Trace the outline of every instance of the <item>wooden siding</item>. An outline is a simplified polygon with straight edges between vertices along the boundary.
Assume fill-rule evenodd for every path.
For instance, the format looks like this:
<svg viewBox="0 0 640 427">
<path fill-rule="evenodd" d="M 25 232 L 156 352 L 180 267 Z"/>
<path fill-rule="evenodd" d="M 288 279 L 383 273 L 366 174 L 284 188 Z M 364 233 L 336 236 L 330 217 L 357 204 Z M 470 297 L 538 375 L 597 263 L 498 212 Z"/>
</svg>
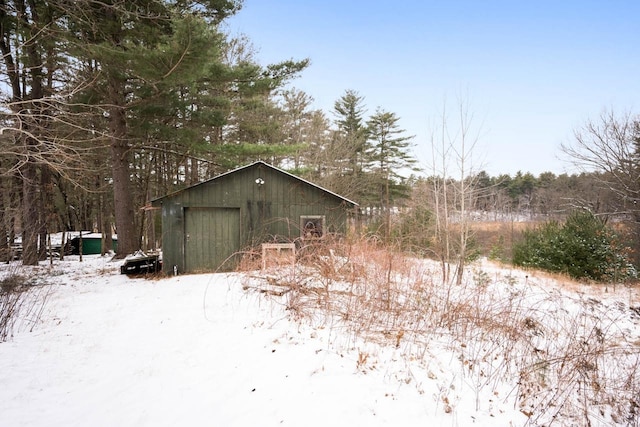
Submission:
<svg viewBox="0 0 640 427">
<path fill-rule="evenodd" d="M 256 246 L 263 242 L 292 241 L 300 237 L 300 216 L 311 215 L 325 215 L 325 232 L 346 233 L 347 211 L 354 206 L 336 195 L 263 163 L 257 163 L 250 166 L 196 185 L 153 202 L 162 206 L 163 248 L 163 263 L 165 271 L 170 273 L 176 265 L 179 272 L 217 269 L 230 254 L 250 246 Z M 219 241 L 225 241 L 226 251 L 220 249 Z M 193 230 L 197 230 L 198 237 L 194 243 Z M 229 263 L 226 269 L 232 269 L 233 265 Z M 256 181 L 263 182 L 260 186 Z"/>
<path fill-rule="evenodd" d="M 224 263 L 228 262 L 234 266 L 233 255 L 240 246 L 240 210 L 236 208 L 213 208 L 191 207 L 185 209 L 185 270 L 190 271 L 204 271 L 212 269 L 224 268 Z"/>
</svg>

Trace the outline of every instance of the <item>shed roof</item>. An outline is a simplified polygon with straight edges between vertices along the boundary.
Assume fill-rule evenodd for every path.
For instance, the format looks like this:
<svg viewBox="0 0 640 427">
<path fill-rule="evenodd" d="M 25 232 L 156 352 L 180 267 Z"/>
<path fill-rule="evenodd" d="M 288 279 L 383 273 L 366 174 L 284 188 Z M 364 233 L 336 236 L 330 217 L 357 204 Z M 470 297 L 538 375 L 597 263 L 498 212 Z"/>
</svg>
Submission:
<svg viewBox="0 0 640 427">
<path fill-rule="evenodd" d="M 263 161 L 256 161 L 256 162 L 234 169 L 216 176 L 212 178 L 193 185 L 158 198 L 151 200 L 152 205 L 162 201 L 162 199 L 168 198 L 195 187 L 208 183 L 239 171 L 253 167 L 258 165 L 262 165 L 272 169 L 318 189 L 334 196 L 354 206 L 358 206 L 358 203 L 351 200 L 302 178 L 285 171 Z"/>
</svg>

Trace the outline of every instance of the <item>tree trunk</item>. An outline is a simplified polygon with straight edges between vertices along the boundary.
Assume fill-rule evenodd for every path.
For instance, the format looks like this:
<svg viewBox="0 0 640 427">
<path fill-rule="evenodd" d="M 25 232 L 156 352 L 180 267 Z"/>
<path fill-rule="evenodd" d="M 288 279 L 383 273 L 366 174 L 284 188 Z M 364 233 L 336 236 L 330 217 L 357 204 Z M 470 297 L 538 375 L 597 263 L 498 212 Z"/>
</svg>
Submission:
<svg viewBox="0 0 640 427">
<path fill-rule="evenodd" d="M 38 191 L 36 165 L 28 160 L 21 169 L 23 198 L 22 203 L 23 208 L 22 225 L 22 261 L 23 265 L 38 265 L 38 247 L 37 243 L 39 214 L 38 209 Z"/>
<path fill-rule="evenodd" d="M 0 242 L 0 262 L 10 262 L 10 253 L 11 233 L 9 221 L 13 217 L 11 213 L 12 204 L 11 203 L 12 197 L 9 179 L 0 176 L 0 238 L 2 239 Z"/>
<path fill-rule="evenodd" d="M 40 178 L 39 187 L 40 188 L 38 201 L 39 205 L 37 210 L 39 215 L 38 226 L 38 238 L 39 240 L 38 255 L 39 260 L 45 260 L 47 256 L 47 249 L 48 235 L 51 230 L 56 230 L 53 226 L 53 211 L 54 207 L 53 196 L 54 191 L 53 187 L 51 170 L 45 165 L 39 165 Z"/>
<path fill-rule="evenodd" d="M 130 179 L 130 149 L 127 139 L 127 127 L 125 113 L 125 109 L 118 106 L 122 98 L 116 101 L 110 112 L 111 138 L 112 170 L 116 231 L 118 238 L 118 245 L 116 253 L 116 258 L 123 258 L 127 255 L 136 251 L 139 247 L 136 237 L 135 221 Z M 112 86 L 115 95 L 121 94 Z"/>
</svg>

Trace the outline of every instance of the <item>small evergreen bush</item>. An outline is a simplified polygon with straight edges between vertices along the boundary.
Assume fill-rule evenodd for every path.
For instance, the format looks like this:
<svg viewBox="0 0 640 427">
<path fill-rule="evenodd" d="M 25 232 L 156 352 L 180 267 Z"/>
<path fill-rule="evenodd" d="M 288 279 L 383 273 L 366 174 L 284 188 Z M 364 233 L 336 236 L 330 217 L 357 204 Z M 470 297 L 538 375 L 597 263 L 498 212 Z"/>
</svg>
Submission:
<svg viewBox="0 0 640 427">
<path fill-rule="evenodd" d="M 566 222 L 562 225 L 556 221 L 550 221 L 535 229 L 526 231 L 521 241 L 514 245 L 513 254 L 513 264 L 519 266 L 537 268 L 548 271 L 565 273 L 575 278 L 583 278 L 601 281 L 621 281 L 636 278 L 636 270 L 628 260 L 624 248 L 619 242 L 615 233 L 601 220 L 588 211 L 575 211 L 567 218 Z"/>
<path fill-rule="evenodd" d="M 418 205 L 401 214 L 392 229 L 392 236 L 394 240 L 401 242 L 403 248 L 411 252 L 424 257 L 430 251 L 426 250 L 431 246 L 433 234 L 430 229 L 434 216 L 433 212 L 425 206 Z"/>
</svg>

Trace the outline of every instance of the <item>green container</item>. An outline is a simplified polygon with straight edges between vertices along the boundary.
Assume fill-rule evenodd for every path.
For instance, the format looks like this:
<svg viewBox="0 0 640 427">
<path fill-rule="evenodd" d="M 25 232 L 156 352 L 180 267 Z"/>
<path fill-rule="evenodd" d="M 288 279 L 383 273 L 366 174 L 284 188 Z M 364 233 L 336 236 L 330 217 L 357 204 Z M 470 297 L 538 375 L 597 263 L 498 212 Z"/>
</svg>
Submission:
<svg viewBox="0 0 640 427">
<path fill-rule="evenodd" d="M 91 234 L 82 235 L 82 254 L 87 255 L 102 254 L 102 235 L 98 233 L 89 233 Z M 80 237 L 76 235 L 70 242 L 72 250 L 72 254 L 76 255 L 80 255 Z M 113 237 L 112 240 L 113 250 L 116 251 L 117 249 L 117 238 Z"/>
</svg>

